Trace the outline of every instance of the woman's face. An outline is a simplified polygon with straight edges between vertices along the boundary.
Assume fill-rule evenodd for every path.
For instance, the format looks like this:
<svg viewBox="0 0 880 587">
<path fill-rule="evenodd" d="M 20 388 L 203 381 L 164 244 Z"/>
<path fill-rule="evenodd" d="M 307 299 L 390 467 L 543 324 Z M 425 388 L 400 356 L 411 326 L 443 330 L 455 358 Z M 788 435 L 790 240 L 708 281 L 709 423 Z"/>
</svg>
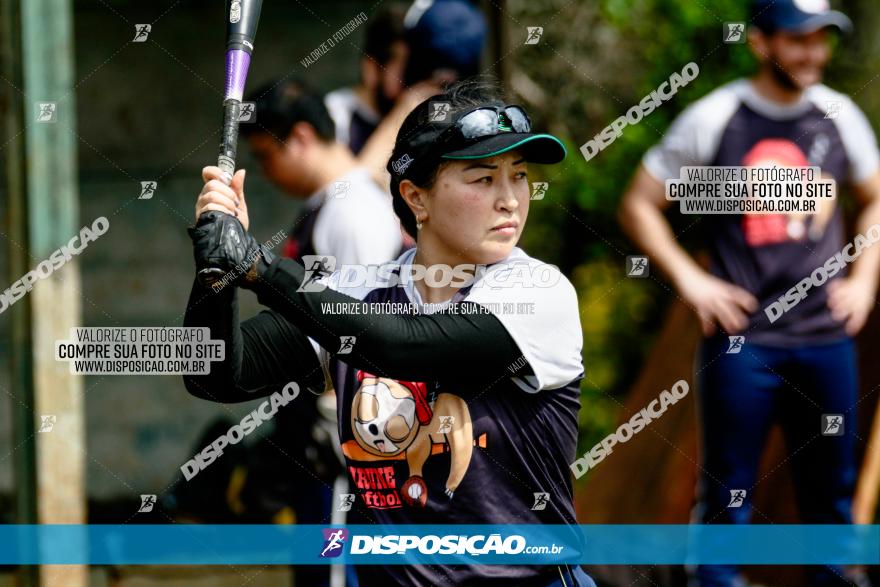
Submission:
<svg viewBox="0 0 880 587">
<path fill-rule="evenodd" d="M 528 215 L 530 196 L 526 162 L 518 151 L 511 151 L 497 156 L 483 159 L 450 161 L 439 170 L 436 180 L 423 199 L 423 203 L 427 218 L 419 232 L 419 245 L 439 249 L 435 252 L 463 263 L 488 264 L 500 261 L 507 257 L 519 240 Z"/>
</svg>

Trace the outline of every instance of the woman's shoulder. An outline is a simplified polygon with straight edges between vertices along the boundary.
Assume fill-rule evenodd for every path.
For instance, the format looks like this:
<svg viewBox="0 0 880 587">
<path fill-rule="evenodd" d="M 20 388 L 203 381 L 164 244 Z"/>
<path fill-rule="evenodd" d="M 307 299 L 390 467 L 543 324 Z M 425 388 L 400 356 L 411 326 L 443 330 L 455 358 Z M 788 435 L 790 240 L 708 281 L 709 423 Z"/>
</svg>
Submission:
<svg viewBox="0 0 880 587">
<path fill-rule="evenodd" d="M 553 389 L 573 381 L 583 370 L 581 352 L 583 344 L 583 335 L 580 322 L 580 311 L 576 291 L 571 283 L 556 266 L 530 256 L 517 247 L 505 261 L 488 266 L 486 273 L 474 285 L 466 299 L 483 306 L 498 318 L 508 331 L 534 371 L 537 381 L 532 387 L 536 389 Z"/>
<path fill-rule="evenodd" d="M 500 291 L 505 290 L 542 290 L 545 294 L 560 297 L 574 296 L 575 292 L 573 285 L 557 266 L 529 255 L 519 247 L 515 247 L 508 257 L 502 261 L 483 267 L 478 273 L 473 286 L 476 290 Z"/>
<path fill-rule="evenodd" d="M 518 248 L 505 260 L 487 267 L 475 280 L 465 300 L 483 305 L 502 320 L 520 322 L 532 329 L 541 324 L 579 323 L 579 305 L 576 290 L 568 279 L 556 266 L 530 256 Z"/>
</svg>

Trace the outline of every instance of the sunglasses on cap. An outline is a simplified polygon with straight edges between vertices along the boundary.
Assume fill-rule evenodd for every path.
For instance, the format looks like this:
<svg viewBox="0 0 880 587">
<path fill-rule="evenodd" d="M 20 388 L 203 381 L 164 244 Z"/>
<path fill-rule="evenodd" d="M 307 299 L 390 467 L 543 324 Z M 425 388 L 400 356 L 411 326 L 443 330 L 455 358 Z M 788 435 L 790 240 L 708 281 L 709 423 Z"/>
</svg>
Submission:
<svg viewBox="0 0 880 587">
<path fill-rule="evenodd" d="M 527 161 L 542 164 L 557 163 L 565 157 L 566 151 L 561 141 L 552 135 L 540 133 L 533 133 L 530 119 L 523 108 L 517 105 L 496 106 L 484 105 L 475 107 L 461 115 L 453 115 L 452 120 L 445 128 L 438 129 L 436 124 L 423 124 L 415 129 L 404 141 L 399 141 L 394 154 L 386 168 L 394 178 L 414 177 L 441 159 L 477 159 L 495 156 L 516 149 L 520 150 Z"/>
<path fill-rule="evenodd" d="M 517 105 L 509 105 L 505 106 L 480 106 L 463 115 L 439 136 L 440 140 L 448 139 L 451 134 L 455 133 L 466 140 L 472 140 L 478 138 L 497 135 L 503 132 L 526 133 L 531 132 L 531 121 L 523 108 Z"/>
</svg>

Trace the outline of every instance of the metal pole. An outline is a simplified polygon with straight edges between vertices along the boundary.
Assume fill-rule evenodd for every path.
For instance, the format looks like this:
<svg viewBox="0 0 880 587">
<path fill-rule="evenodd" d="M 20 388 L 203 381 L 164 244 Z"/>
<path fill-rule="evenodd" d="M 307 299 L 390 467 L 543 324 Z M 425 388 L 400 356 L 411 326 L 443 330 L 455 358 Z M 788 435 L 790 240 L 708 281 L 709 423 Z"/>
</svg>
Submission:
<svg viewBox="0 0 880 587">
<path fill-rule="evenodd" d="M 8 146 L 6 186 L 9 192 L 10 219 L 9 236 L 11 282 L 19 279 L 79 232 L 77 173 L 76 111 L 73 87 L 74 70 L 72 8 L 71 0 L 2 0 L 3 65 L 13 88 L 8 88 L 7 137 L 12 139 Z M 83 378 L 70 374 L 67 366 L 54 361 L 54 341 L 68 337 L 70 328 L 81 324 L 79 263 L 74 258 L 47 278 L 39 280 L 27 294 L 4 312 L 10 314 L 13 332 L 12 402 L 16 410 L 16 476 L 18 523 L 79 524 L 87 522 L 84 484 Z M 86 586 L 88 575 L 87 566 L 54 566 L 39 569 L 40 584 Z M 52 429 L 40 431 L 39 425 L 43 416 L 54 416 Z M 24 571 L 26 584 L 34 585 L 36 568 Z M 37 115 L 50 103 L 53 115 L 42 120 Z"/>
</svg>

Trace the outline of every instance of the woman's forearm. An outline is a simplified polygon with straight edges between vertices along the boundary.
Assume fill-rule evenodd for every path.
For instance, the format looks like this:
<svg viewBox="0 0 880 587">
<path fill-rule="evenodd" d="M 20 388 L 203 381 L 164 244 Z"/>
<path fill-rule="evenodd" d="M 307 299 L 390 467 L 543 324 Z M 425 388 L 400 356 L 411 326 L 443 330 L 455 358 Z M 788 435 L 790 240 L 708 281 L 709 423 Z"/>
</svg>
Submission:
<svg viewBox="0 0 880 587">
<path fill-rule="evenodd" d="M 184 320 L 185 327 L 210 327 L 211 338 L 223 340 L 225 345 L 225 360 L 211 363 L 211 372 L 207 375 L 183 377 L 187 390 L 195 396 L 215 402 L 234 403 L 260 398 L 280 390 L 287 382 L 296 381 L 299 386 L 323 389 L 323 373 L 313 348 L 307 338 L 283 317 L 272 312 L 263 312 L 239 325 L 236 287 L 227 287 L 216 293 L 196 281 L 193 286 Z"/>
</svg>

